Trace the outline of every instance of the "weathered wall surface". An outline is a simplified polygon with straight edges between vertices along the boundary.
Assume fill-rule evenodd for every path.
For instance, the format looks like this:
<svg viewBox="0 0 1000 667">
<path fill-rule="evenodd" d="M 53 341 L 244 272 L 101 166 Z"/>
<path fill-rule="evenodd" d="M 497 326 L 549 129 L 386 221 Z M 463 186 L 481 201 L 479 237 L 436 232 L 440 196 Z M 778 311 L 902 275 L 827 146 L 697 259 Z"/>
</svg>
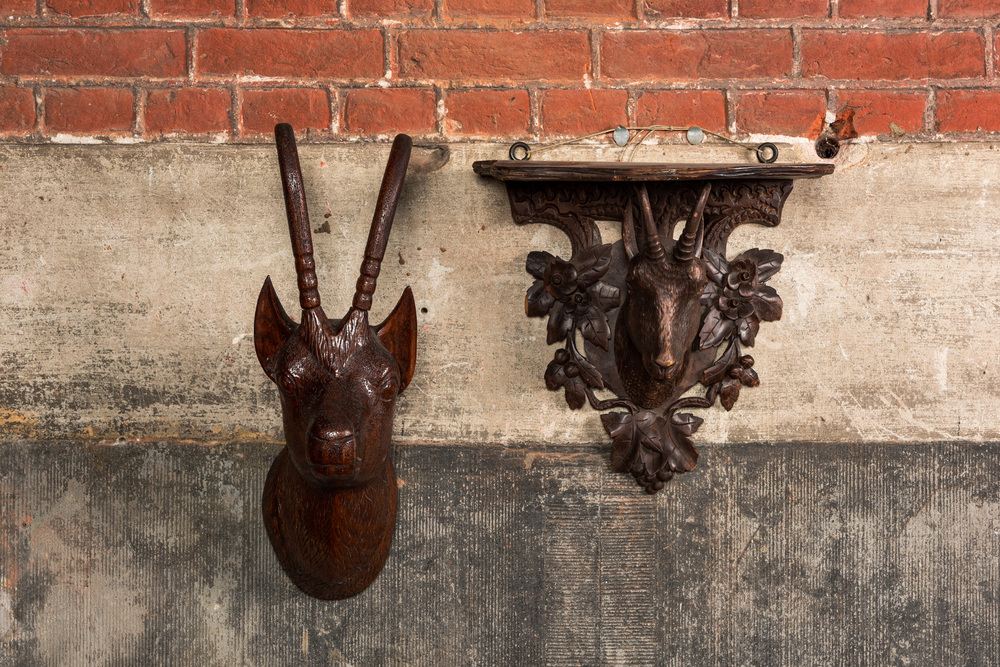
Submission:
<svg viewBox="0 0 1000 667">
<path fill-rule="evenodd" d="M 567 254 L 568 242 L 554 229 L 513 225 L 502 185 L 473 175 L 471 162 L 503 155 L 502 145 L 451 144 L 445 165 L 438 150 L 420 149 L 406 186 L 376 298 L 376 318 L 388 313 L 405 284 L 414 287 L 420 321 L 418 372 L 398 406 L 395 441 L 401 481 L 401 514 L 390 562 L 372 588 L 351 601 L 325 604 L 302 595 L 280 572 L 261 527 L 258 504 L 264 476 L 281 438 L 276 392 L 258 367 L 250 335 L 257 292 L 268 273 L 290 310 L 297 299 L 273 148 L 206 146 L 0 146 L 0 362 L 0 665 L 375 664 L 1000 665 L 1000 459 L 996 347 L 1000 157 L 993 144 L 963 144 L 857 144 L 843 150 L 834 176 L 796 183 L 778 229 L 743 227 L 732 236 L 730 253 L 757 246 L 773 248 L 787 257 L 773 284 L 786 302 L 782 321 L 763 325 L 754 354 L 763 384 L 743 393 L 734 411 L 703 410 L 700 466 L 653 498 L 607 468 L 607 438 L 594 411 L 571 412 L 541 378 L 552 351 L 544 343 L 544 322 L 524 317 L 525 255 L 536 248 Z M 322 293 L 330 314 L 347 310 L 387 149 L 386 145 L 302 145 Z M 746 157 L 727 148 L 659 146 L 646 149 L 648 159 L 724 161 Z M 787 159 L 809 159 L 809 144 L 782 148 Z M 588 147 L 564 150 L 563 157 L 592 156 Z"/>
<path fill-rule="evenodd" d="M 0 244 L 3 380 L 2 438 L 275 440 L 280 436 L 276 392 L 258 367 L 250 335 L 257 292 L 269 273 L 289 310 L 295 311 L 294 275 L 273 148 L 165 147 L 29 147 L 0 149 L 0 186 L 7 195 Z M 787 257 L 773 284 L 786 302 L 781 322 L 765 324 L 754 351 L 762 387 L 745 391 L 734 412 L 711 411 L 699 442 L 819 441 L 832 442 L 904 442 L 1000 439 L 996 285 L 1000 283 L 1000 233 L 993 222 L 1000 207 L 1000 151 L 986 144 L 883 145 L 850 146 L 834 176 L 797 182 L 778 229 L 741 227 L 730 244 L 731 254 L 753 247 L 773 248 Z M 472 174 L 471 161 L 502 155 L 501 146 L 452 145 L 450 161 L 439 169 L 410 175 L 376 296 L 376 319 L 388 313 L 407 283 L 415 292 L 421 324 L 417 376 L 400 403 L 396 425 L 398 442 L 581 443 L 604 441 L 604 431 L 594 413 L 568 413 L 560 394 L 546 391 L 541 375 L 553 352 L 544 344 L 544 321 L 523 316 L 523 296 L 532 279 L 524 270 L 525 255 L 535 249 L 569 253 L 564 235 L 543 225 L 518 228 L 512 223 L 503 186 Z M 386 155 L 384 146 L 303 146 L 303 160 L 313 219 L 321 290 L 331 317 L 348 308 Z M 716 161 L 745 157 L 731 150 L 664 147 L 647 155 Z"/>
<path fill-rule="evenodd" d="M 705 465 L 651 499 L 624 477 L 607 475 L 603 450 L 579 447 L 557 452 L 515 448 L 414 446 L 397 448 L 401 510 L 392 553 L 382 575 L 359 597 L 331 604 L 306 597 L 283 576 L 267 542 L 257 509 L 265 472 L 276 446 L 131 445 L 86 447 L 79 444 L 26 443 L 0 451 L 5 480 L 1 499 L 0 556 L 17 566 L 5 574 L 15 585 L 0 591 L 0 630 L 6 634 L 0 664 L 23 666 L 80 665 L 521 665 L 997 665 L 1000 661 L 998 446 L 942 444 L 883 446 L 740 445 L 710 448 Z"/>
</svg>

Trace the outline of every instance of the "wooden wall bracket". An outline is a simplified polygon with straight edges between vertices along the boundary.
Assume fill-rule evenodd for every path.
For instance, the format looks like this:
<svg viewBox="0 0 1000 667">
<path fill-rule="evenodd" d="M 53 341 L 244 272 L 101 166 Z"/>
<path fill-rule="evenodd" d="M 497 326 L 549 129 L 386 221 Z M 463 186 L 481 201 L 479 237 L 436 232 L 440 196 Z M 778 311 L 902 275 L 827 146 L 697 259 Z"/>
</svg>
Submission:
<svg viewBox="0 0 1000 667">
<path fill-rule="evenodd" d="M 753 346 L 761 322 L 778 320 L 783 302 L 767 281 L 780 269 L 784 256 L 771 250 L 753 248 L 729 260 L 726 255 L 727 238 L 737 226 L 748 223 L 776 227 L 795 178 L 816 178 L 834 171 L 830 164 L 686 165 L 593 162 L 505 161 L 474 162 L 475 172 L 505 182 L 515 224 L 546 223 L 566 232 L 573 248 L 569 261 L 541 250 L 529 253 L 525 269 L 536 280 L 527 291 L 524 309 L 529 317 L 547 318 L 547 344 L 561 344 L 543 375 L 548 390 L 562 390 L 571 410 L 588 403 L 597 411 L 620 409 L 600 416 L 612 441 L 611 466 L 615 472 L 630 473 L 649 494 L 657 493 L 674 474 L 694 470 L 699 455 L 691 439 L 704 420 L 684 410 L 711 407 L 717 398 L 728 412 L 734 405 L 742 388 L 759 385 L 753 358 L 742 351 Z M 603 243 L 597 220 L 621 222 L 622 238 L 613 244 Z M 699 382 L 707 389 L 704 396 L 683 396 Z M 618 398 L 598 399 L 596 390 L 609 389 Z M 674 231 L 679 224 L 684 227 L 676 242 Z"/>
<path fill-rule="evenodd" d="M 293 323 L 280 304 L 268 276 L 258 298 L 254 326 L 255 349 L 263 370 L 279 389 L 286 445 L 269 470 L 261 504 L 265 526 L 278 560 L 292 581 L 308 594 L 325 599 L 341 599 L 355 595 L 368 587 L 381 571 L 389 553 L 398 507 L 397 483 L 390 452 L 395 400 L 412 379 L 416 358 L 416 310 L 411 290 L 407 287 L 386 322 L 371 327 L 367 319 L 409 159 L 411 139 L 399 134 L 393 143 L 372 222 L 352 306 L 343 320 L 327 319 L 320 304 L 308 214 L 293 131 L 286 123 L 274 128 L 302 311 L 300 324 Z"/>
</svg>

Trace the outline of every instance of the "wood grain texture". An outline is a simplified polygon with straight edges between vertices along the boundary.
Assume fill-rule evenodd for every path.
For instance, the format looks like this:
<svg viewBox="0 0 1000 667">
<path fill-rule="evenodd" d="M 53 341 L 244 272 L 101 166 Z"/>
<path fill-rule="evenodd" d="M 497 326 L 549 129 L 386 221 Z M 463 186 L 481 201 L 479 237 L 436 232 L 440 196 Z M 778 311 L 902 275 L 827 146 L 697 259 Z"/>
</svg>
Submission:
<svg viewBox="0 0 1000 667">
<path fill-rule="evenodd" d="M 386 568 L 370 588 L 348 601 L 319 601 L 302 594 L 279 569 L 256 511 L 266 469 L 279 448 L 255 444 L 210 447 L 170 444 L 88 446 L 81 443 L 11 442 L 0 445 L 0 610 L 11 608 L 12 622 L 0 627 L 0 665 L 135 664 L 150 665 L 552 665 L 1000 665 L 1000 515 L 1000 444 L 839 445 L 835 444 L 750 444 L 704 448 L 699 475 L 687 475 L 654 497 L 637 496 L 631 481 L 606 469 L 606 450 L 590 447 L 555 450 L 470 446 L 406 446 L 394 452 L 400 484 L 399 525 Z"/>
<path fill-rule="evenodd" d="M 474 162 L 473 168 L 476 173 L 503 181 L 619 181 L 630 182 L 703 180 L 710 179 L 782 179 L 817 178 L 834 172 L 834 164 L 671 164 L 624 162 L 504 160 Z"/>
</svg>

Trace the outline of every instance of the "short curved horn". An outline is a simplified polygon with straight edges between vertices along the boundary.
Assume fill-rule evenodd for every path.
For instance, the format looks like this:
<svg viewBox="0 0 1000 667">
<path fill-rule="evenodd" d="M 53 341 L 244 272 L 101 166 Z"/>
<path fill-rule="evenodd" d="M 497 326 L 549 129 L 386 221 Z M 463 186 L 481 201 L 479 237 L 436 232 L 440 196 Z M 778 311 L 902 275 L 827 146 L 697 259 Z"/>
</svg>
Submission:
<svg viewBox="0 0 1000 667">
<path fill-rule="evenodd" d="M 366 312 L 370 309 L 378 275 L 387 244 L 399 197 L 405 176 L 412 146 L 412 139 L 404 133 L 396 136 L 392 146 L 383 179 L 370 231 L 353 302 L 353 307 Z"/>
<path fill-rule="evenodd" d="M 282 123 L 275 126 L 275 136 L 289 228 L 298 281 L 300 304 L 303 309 L 320 307 L 320 297 L 318 293 L 310 225 L 293 128 L 288 124 Z"/>
<path fill-rule="evenodd" d="M 635 231 L 633 213 L 633 207 L 632 202 L 628 201 L 626 205 L 622 227 L 622 235 L 623 245 L 628 258 L 630 260 L 637 256 L 639 252 L 635 235 Z"/>
<path fill-rule="evenodd" d="M 689 217 L 682 235 L 674 247 L 674 253 L 675 259 L 681 262 L 688 262 L 695 258 L 700 257 L 704 233 L 703 218 L 704 209 L 711 191 L 711 182 L 706 182 L 703 188 L 698 200 Z"/>
<path fill-rule="evenodd" d="M 660 259 L 665 256 L 665 253 L 659 239 L 658 229 L 654 221 L 650 202 L 647 190 L 645 184 L 640 184 L 637 189 L 639 197 L 639 204 L 643 219 L 645 235 L 645 241 L 643 251 L 650 259 Z"/>
</svg>

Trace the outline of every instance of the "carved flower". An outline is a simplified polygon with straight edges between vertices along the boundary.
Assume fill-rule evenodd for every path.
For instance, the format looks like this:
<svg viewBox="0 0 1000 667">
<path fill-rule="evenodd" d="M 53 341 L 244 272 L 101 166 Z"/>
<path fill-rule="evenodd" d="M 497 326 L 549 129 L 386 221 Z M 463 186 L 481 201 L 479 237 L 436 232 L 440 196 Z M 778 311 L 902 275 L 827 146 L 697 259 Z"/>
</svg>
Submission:
<svg viewBox="0 0 1000 667">
<path fill-rule="evenodd" d="M 764 283 L 779 270 L 783 259 L 782 255 L 771 250 L 754 249 L 741 254 L 730 263 L 718 253 L 705 249 L 703 254 L 706 260 L 706 267 L 710 281 L 703 296 L 703 304 L 710 308 L 700 333 L 700 349 L 715 347 L 735 333 L 743 344 L 753 346 L 761 321 L 773 321 L 781 318 L 782 302 L 775 289 Z"/>
<path fill-rule="evenodd" d="M 587 396 L 586 389 L 587 385 L 597 388 L 603 388 L 603 379 L 597 369 L 584 358 L 574 358 L 566 348 L 561 348 L 555 351 L 554 360 L 549 364 L 544 375 L 547 389 L 554 391 L 564 387 L 566 401 L 571 409 L 580 409 L 586 401 Z"/>
<path fill-rule="evenodd" d="M 527 291 L 525 308 L 527 316 L 540 317 L 548 316 L 547 343 L 552 344 L 566 338 L 574 328 L 578 326 L 585 339 L 607 350 L 611 333 L 606 312 L 619 305 L 620 292 L 618 288 L 598 280 L 608 271 L 611 259 L 611 245 L 602 245 L 589 248 L 567 261 L 543 251 L 530 252 L 525 269 L 538 280 Z"/>
</svg>

